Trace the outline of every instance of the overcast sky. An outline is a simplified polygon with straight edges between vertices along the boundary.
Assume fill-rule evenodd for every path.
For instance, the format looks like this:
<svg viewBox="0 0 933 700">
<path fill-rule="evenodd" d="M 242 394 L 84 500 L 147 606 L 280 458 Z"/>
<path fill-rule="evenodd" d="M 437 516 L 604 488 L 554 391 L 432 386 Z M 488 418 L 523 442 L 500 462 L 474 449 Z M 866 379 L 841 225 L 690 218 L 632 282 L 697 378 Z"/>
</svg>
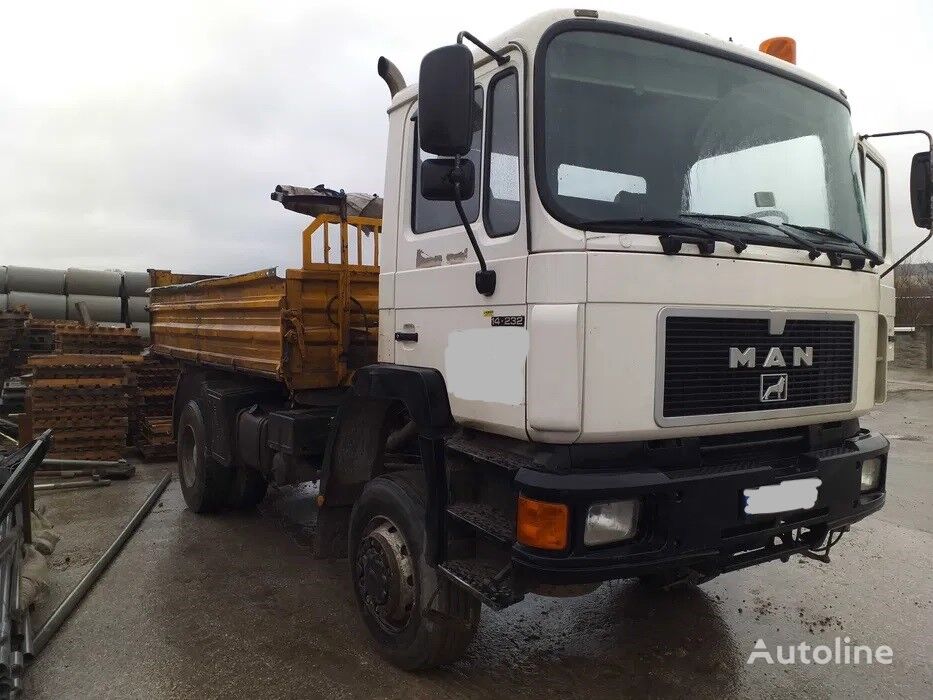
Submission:
<svg viewBox="0 0 933 700">
<path fill-rule="evenodd" d="M 226 273 L 300 264 L 299 232 L 306 219 L 268 200 L 275 184 L 315 185 L 382 193 L 388 92 L 374 70 L 379 54 L 393 59 L 412 83 L 424 52 L 452 41 L 461 28 L 489 38 L 552 4 L 545 2 L 415 2 L 169 1 L 46 1 L 34 3 L 0 2 L 0 189 L 0 264 L 133 269 L 160 267 L 189 272 Z M 933 67 L 933 1 L 816 2 L 680 2 L 627 0 L 592 6 L 666 22 L 753 47 L 768 36 L 789 35 L 798 40 L 798 64 L 848 91 L 855 129 L 862 133 L 913 128 L 933 129 L 933 100 L 929 72 Z M 890 170 L 896 252 L 906 251 L 923 233 L 911 224 L 906 193 L 910 155 L 924 147 L 922 139 L 878 140 Z"/>
</svg>

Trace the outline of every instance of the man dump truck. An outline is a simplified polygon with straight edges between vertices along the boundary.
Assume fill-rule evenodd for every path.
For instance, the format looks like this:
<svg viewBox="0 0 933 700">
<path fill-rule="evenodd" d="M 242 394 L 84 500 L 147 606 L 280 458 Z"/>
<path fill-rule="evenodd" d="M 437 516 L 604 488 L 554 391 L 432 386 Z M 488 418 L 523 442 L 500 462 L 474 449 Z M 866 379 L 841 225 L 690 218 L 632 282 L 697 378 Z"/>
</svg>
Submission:
<svg viewBox="0 0 933 700">
<path fill-rule="evenodd" d="M 380 653 L 404 669 L 426 668 L 458 658 L 475 634 L 481 604 L 500 610 L 529 594 L 576 595 L 611 579 L 636 578 L 652 585 L 698 584 L 729 571 L 799 554 L 823 560 L 845 531 L 884 504 L 888 441 L 858 421 L 883 399 L 893 337 L 892 234 L 884 160 L 851 126 L 845 93 L 795 66 L 792 39 L 768 40 L 760 51 L 625 16 L 580 10 L 543 13 L 485 44 L 468 33 L 425 56 L 416 88 L 385 58 L 378 67 L 391 92 L 383 215 L 365 216 L 342 194 L 282 188 L 272 196 L 292 209 L 322 212 L 303 233 L 303 265 L 280 276 L 271 270 L 152 289 L 153 349 L 185 364 L 173 402 L 180 478 L 187 505 L 197 513 L 257 503 L 268 485 L 319 480 L 317 555 L 347 559 L 360 613 Z M 930 150 L 912 163 L 911 198 L 916 225 L 930 228 Z"/>
</svg>

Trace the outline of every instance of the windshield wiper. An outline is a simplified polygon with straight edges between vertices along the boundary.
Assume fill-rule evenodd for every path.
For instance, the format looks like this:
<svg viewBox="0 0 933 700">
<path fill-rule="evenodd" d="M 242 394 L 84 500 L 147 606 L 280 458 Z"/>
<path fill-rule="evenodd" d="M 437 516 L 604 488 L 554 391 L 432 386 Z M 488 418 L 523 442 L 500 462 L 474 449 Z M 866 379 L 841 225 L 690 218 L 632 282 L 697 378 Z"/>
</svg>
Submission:
<svg viewBox="0 0 933 700">
<path fill-rule="evenodd" d="M 883 263 L 883 258 L 867 246 L 835 230 L 820 227 L 799 225 L 800 224 L 784 224 L 804 231 L 820 234 L 826 237 L 857 247 L 868 259 L 873 267 Z"/>
<path fill-rule="evenodd" d="M 681 214 L 682 217 L 691 218 L 704 218 L 714 220 L 719 220 L 754 224 L 772 228 L 780 232 L 797 243 L 801 246 L 809 251 L 809 259 L 816 260 L 823 252 L 833 261 L 833 257 L 829 251 L 816 247 L 813 243 L 789 230 L 782 225 L 776 224 L 760 218 L 748 216 L 719 214 L 704 214 L 698 213 L 686 212 Z"/>
<path fill-rule="evenodd" d="M 713 214 L 683 213 L 684 217 L 706 218 L 749 223 L 766 226 L 777 230 L 798 243 L 809 251 L 809 256 L 811 260 L 817 259 L 821 253 L 825 253 L 833 266 L 842 265 L 843 257 L 838 251 L 817 247 L 811 242 L 794 233 L 791 228 L 822 235 L 856 247 L 864 254 L 873 266 L 883 263 L 883 259 L 869 248 L 839 232 L 819 227 L 804 226 L 796 224 L 777 224 L 756 217 L 735 215 Z M 862 269 L 865 261 L 860 257 L 855 259 L 848 257 L 854 269 Z"/>
<path fill-rule="evenodd" d="M 708 255 L 714 252 L 716 241 L 726 242 L 731 244 L 736 253 L 740 253 L 747 247 L 746 243 L 739 238 L 725 232 L 714 231 L 701 226 L 694 222 L 675 217 L 667 218 L 641 217 L 643 218 L 612 218 L 584 221 L 580 225 L 589 230 L 611 230 L 621 226 L 653 230 L 659 228 L 672 228 L 687 232 L 688 238 L 674 234 L 659 234 L 659 239 L 665 252 L 670 254 L 679 252 L 682 242 L 697 242 L 689 239 L 690 234 L 699 234 L 711 242 L 710 246 L 697 246 L 703 254 Z"/>
</svg>

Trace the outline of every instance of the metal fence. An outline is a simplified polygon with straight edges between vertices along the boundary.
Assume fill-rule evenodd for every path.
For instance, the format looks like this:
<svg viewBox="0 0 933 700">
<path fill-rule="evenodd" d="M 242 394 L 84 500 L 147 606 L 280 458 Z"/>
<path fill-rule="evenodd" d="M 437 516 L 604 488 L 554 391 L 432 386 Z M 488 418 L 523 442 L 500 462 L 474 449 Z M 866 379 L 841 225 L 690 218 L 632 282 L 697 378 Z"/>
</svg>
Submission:
<svg viewBox="0 0 933 700">
<path fill-rule="evenodd" d="M 32 482 L 33 474 L 42 462 L 52 443 L 51 431 L 45 431 L 41 436 L 0 461 L 0 556 L 0 699 L 21 697 L 25 664 L 34 654 L 34 638 L 29 609 L 24 604 L 21 587 L 25 543 L 31 542 Z"/>
</svg>

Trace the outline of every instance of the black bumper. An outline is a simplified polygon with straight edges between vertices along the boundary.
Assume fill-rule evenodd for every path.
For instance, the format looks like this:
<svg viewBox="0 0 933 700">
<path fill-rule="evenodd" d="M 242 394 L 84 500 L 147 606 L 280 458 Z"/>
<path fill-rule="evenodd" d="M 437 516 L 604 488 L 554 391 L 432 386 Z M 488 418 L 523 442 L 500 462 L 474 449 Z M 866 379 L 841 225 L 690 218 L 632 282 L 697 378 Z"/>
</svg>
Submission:
<svg viewBox="0 0 933 700">
<path fill-rule="evenodd" d="M 557 474 L 521 469 L 514 482 L 519 492 L 538 500 L 565 503 L 570 506 L 570 541 L 566 551 L 550 552 L 515 544 L 511 553 L 515 576 L 530 588 L 536 583 L 563 584 L 594 582 L 692 569 L 703 578 L 817 548 L 831 532 L 845 527 L 880 509 L 884 503 L 888 441 L 883 435 L 863 430 L 838 446 L 798 454 L 792 465 L 770 466 L 767 459 L 738 469 L 709 467 L 687 470 L 636 469 Z M 641 510 L 636 537 L 624 543 L 590 548 L 582 544 L 586 515 L 589 504 L 629 498 L 640 498 Z M 743 490 L 812 476 L 821 480 L 815 505 L 809 509 L 769 515 L 746 515 Z M 882 465 L 878 488 L 865 494 L 860 491 L 861 462 L 880 456 Z"/>
</svg>

